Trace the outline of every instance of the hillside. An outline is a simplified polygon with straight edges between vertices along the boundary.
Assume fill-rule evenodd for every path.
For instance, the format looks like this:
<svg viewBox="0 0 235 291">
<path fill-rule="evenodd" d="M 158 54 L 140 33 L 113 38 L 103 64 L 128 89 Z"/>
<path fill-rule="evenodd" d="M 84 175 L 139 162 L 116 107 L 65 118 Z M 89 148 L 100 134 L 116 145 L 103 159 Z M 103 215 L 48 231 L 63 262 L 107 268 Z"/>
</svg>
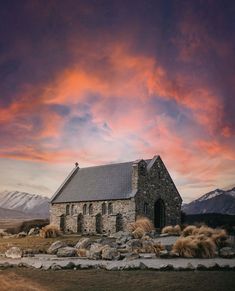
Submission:
<svg viewBox="0 0 235 291">
<path fill-rule="evenodd" d="M 235 213 L 235 186 L 234 188 L 227 190 L 225 190 L 217 189 L 208 193 L 204 194 L 204 195 L 188 204 L 184 204 L 181 209 L 187 214 L 197 214 L 216 213 L 234 215 Z"/>
<path fill-rule="evenodd" d="M 37 218 L 49 218 L 49 199 L 45 197 L 39 195 L 31 194 L 23 192 L 15 191 L 4 191 L 0 193 L 0 218 L 19 218 L 23 217 L 30 218 L 28 217 Z"/>
</svg>

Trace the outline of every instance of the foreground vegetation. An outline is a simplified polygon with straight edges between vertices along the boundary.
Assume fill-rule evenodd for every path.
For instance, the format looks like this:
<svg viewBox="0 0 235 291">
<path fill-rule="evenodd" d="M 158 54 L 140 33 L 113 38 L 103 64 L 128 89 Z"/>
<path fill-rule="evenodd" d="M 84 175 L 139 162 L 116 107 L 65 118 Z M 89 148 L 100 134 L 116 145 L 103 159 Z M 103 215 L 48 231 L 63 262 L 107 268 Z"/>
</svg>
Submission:
<svg viewBox="0 0 235 291">
<path fill-rule="evenodd" d="M 235 271 L 214 271 L 192 272 L 173 272 L 141 271 L 125 271 L 121 272 L 98 270 L 80 270 L 75 271 L 71 270 L 55 271 L 47 271 L 28 269 L 15 269 L 13 270 L 5 270 L 0 273 L 0 277 L 1 291 L 10 290 L 26 291 L 29 290 L 46 290 L 50 291 L 57 290 L 97 290 L 95 291 L 102 290 L 130 290 L 158 290 L 165 291 L 176 290 L 184 291 L 188 290 L 195 291 L 199 290 L 206 291 L 231 291 L 235 290 Z"/>
</svg>

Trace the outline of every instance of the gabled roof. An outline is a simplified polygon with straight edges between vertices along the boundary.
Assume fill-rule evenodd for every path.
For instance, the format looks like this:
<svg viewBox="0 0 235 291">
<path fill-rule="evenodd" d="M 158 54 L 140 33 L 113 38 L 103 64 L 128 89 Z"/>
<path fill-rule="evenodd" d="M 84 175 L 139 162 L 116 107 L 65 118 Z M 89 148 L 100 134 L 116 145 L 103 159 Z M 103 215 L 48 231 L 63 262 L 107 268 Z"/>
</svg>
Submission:
<svg viewBox="0 0 235 291">
<path fill-rule="evenodd" d="M 85 201 L 106 200 L 127 199 L 135 196 L 136 192 L 132 192 L 132 168 L 133 162 L 126 162 L 124 163 L 111 164 L 105 165 L 92 167 L 82 168 L 75 168 L 70 174 L 54 195 L 51 200 L 52 203 L 74 202 Z M 148 163 L 152 160 L 144 160 Z"/>
</svg>

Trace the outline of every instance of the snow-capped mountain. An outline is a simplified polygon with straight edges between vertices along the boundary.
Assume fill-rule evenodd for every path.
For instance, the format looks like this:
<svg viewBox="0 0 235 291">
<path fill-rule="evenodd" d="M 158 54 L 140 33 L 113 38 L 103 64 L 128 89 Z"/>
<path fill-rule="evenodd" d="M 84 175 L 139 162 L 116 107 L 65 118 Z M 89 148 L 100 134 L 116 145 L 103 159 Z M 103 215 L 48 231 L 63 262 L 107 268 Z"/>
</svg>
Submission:
<svg viewBox="0 0 235 291">
<path fill-rule="evenodd" d="M 188 204 L 184 204 L 181 209 L 187 214 L 194 214 L 215 213 L 226 214 L 235 215 L 235 186 L 234 188 L 224 191 L 226 190 L 217 189 L 208 193 L 204 194 L 204 195 Z"/>
<path fill-rule="evenodd" d="M 15 191 L 2 191 L 4 192 L 0 192 L 0 208 L 9 210 L 13 210 L 17 212 L 14 213 L 22 213 L 27 217 L 41 218 L 45 218 L 49 217 L 49 199 L 45 197 L 39 195 L 31 194 L 23 192 Z M 1 210 L 0 215 L 2 211 Z"/>
</svg>

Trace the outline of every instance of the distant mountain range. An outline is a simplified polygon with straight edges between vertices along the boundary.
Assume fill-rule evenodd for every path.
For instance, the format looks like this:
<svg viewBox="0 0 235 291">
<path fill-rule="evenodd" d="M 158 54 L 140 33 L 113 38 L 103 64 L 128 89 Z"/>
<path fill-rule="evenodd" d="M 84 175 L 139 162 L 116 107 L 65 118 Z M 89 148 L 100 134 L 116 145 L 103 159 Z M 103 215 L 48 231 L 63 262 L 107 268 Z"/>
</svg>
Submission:
<svg viewBox="0 0 235 291">
<path fill-rule="evenodd" d="M 191 202 L 192 203 L 185 204 L 182 206 L 182 210 L 187 214 L 200 214 L 215 213 L 224 214 L 235 215 L 235 187 L 233 188 L 228 190 L 224 190 L 218 189 L 215 190 L 205 194 L 199 198 Z"/>
<path fill-rule="evenodd" d="M 39 195 L 31 194 L 23 192 L 15 191 L 4 191 L 0 193 L 0 219 L 27 218 L 49 218 L 49 199 L 45 197 Z"/>
</svg>

